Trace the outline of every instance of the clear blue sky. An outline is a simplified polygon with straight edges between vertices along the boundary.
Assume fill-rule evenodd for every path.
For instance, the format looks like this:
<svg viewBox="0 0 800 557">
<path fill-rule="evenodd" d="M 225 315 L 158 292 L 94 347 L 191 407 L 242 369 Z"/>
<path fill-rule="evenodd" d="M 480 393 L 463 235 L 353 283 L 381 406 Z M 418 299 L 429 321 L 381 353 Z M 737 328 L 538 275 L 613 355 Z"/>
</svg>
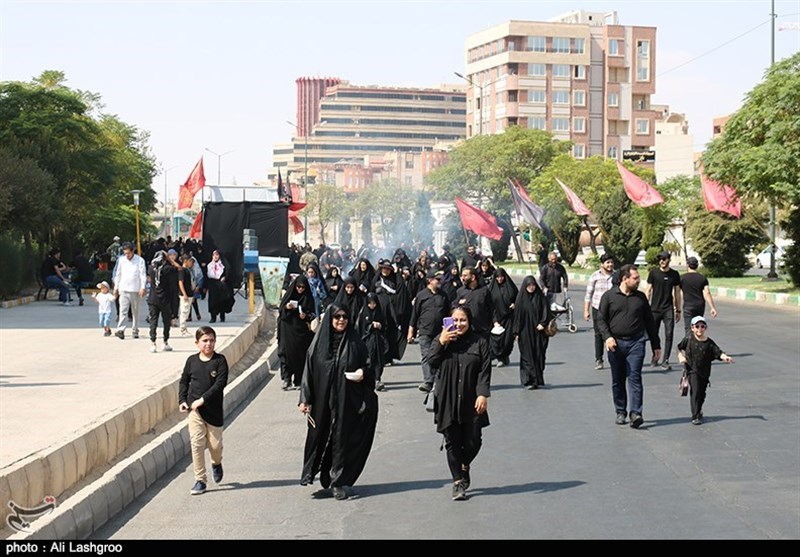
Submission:
<svg viewBox="0 0 800 557">
<path fill-rule="evenodd" d="M 760 81 L 770 62 L 770 0 L 730 1 L 701 0 L 516 2 L 487 0 L 369 1 L 318 2 L 314 1 L 73 1 L 0 0 L 0 80 L 29 80 L 45 70 L 65 71 L 68 86 L 101 94 L 106 111 L 150 133 L 150 147 L 167 174 L 168 196 L 174 198 L 196 162 L 203 154 L 208 183 L 216 183 L 217 157 L 204 151 L 206 147 L 222 156 L 222 183 L 248 184 L 265 178 L 274 144 L 288 142 L 295 131 L 285 121 L 295 119 L 296 78 L 302 76 L 336 76 L 357 85 L 428 86 L 459 82 L 452 72 L 465 70 L 464 43 L 468 35 L 508 20 L 545 20 L 572 10 L 617 11 L 621 25 L 656 26 L 656 94 L 651 101 L 687 114 L 697 151 L 710 139 L 712 118 L 737 110 L 747 92 Z M 776 0 L 776 61 L 800 51 L 800 1 Z M 163 199 L 165 179 L 161 173 L 152 184 Z"/>
</svg>

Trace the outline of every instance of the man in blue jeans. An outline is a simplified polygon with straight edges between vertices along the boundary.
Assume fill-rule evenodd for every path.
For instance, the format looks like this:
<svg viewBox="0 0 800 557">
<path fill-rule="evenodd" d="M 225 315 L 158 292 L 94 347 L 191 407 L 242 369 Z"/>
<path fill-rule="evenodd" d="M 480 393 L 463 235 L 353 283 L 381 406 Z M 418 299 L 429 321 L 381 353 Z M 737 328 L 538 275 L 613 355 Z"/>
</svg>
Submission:
<svg viewBox="0 0 800 557">
<path fill-rule="evenodd" d="M 419 292 L 414 299 L 407 337 L 407 341 L 411 343 L 417 334 L 422 360 L 421 365 L 423 373 L 423 381 L 419 386 L 419 391 L 430 392 L 433 387 L 437 370 L 431 367 L 428 360 L 432 344 L 441 332 L 443 318 L 449 315 L 450 303 L 448 297 L 440 290 L 440 275 L 434 270 L 430 270 L 427 275 L 427 287 Z"/>
<path fill-rule="evenodd" d="M 69 292 L 71 285 L 68 279 L 62 272 L 67 267 L 60 261 L 60 254 L 61 252 L 59 248 L 52 248 L 41 267 L 41 274 L 44 284 L 49 288 L 57 288 L 59 291 L 59 301 L 65 306 L 71 305 Z"/>
<path fill-rule="evenodd" d="M 641 372 L 645 356 L 646 343 L 649 338 L 653 352 L 653 360 L 659 359 L 661 354 L 660 340 L 650 305 L 645 294 L 639 291 L 640 276 L 636 265 L 626 264 L 619 271 L 620 283 L 618 287 L 613 287 L 602 296 L 598 312 L 598 325 L 603 337 L 612 374 L 612 396 L 617 416 L 615 424 L 624 425 L 628 416 L 628 387 L 630 391 L 630 427 L 637 428 L 642 425 L 643 389 Z"/>
</svg>

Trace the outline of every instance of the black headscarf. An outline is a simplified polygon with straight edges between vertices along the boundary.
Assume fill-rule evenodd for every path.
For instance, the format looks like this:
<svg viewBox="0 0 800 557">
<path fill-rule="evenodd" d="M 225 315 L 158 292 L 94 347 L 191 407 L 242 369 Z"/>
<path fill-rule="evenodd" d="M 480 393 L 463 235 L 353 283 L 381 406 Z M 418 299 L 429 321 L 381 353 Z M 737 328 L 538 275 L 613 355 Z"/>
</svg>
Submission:
<svg viewBox="0 0 800 557">
<path fill-rule="evenodd" d="M 516 307 L 516 302 L 519 292 L 517 287 L 507 273 L 504 268 L 501 267 L 496 269 L 494 276 L 489 284 L 489 288 L 492 299 L 495 315 L 498 320 L 502 320 L 511 313 L 509 306 L 513 303 Z M 505 279 L 502 285 L 497 282 L 496 277 L 502 275 Z"/>
<path fill-rule="evenodd" d="M 357 262 L 349 274 L 356 280 L 357 287 L 363 284 L 367 289 L 371 289 L 376 272 L 376 270 L 367 258 L 361 257 Z M 366 270 L 362 271 L 360 268 L 362 262 L 366 263 Z"/>
<path fill-rule="evenodd" d="M 535 328 L 539 324 L 546 326 L 549 319 L 550 314 L 547 300 L 537 280 L 533 276 L 529 275 L 524 278 L 515 302 L 515 308 L 514 331 L 515 335 L 519 335 L 523 328 L 530 326 Z M 532 294 L 527 291 L 527 286 L 534 283 L 535 289 Z"/>
<path fill-rule="evenodd" d="M 357 280 L 351 276 L 348 276 L 344 281 L 333 303 L 335 305 L 341 307 L 347 307 L 350 315 L 358 315 L 362 307 L 364 298 L 363 291 L 359 290 Z M 345 287 L 347 284 L 351 284 L 355 287 L 352 294 L 348 294 Z"/>
<path fill-rule="evenodd" d="M 286 305 L 289 301 L 296 300 L 301 309 L 303 309 L 304 313 L 314 312 L 314 302 L 309 285 L 308 280 L 305 275 L 300 274 L 288 286 L 281 301 L 279 308 L 279 314 L 282 318 L 286 312 Z M 302 293 L 297 292 L 296 287 L 299 283 L 306 287 Z"/>
</svg>

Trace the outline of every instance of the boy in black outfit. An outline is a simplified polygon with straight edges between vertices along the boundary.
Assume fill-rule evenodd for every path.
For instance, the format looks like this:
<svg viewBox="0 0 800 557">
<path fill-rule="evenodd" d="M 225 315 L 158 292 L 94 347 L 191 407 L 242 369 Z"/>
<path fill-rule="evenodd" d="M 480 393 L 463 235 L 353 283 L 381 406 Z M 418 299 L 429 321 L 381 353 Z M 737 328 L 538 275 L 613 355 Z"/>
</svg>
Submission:
<svg viewBox="0 0 800 557">
<path fill-rule="evenodd" d="M 204 452 L 207 446 L 211 456 L 212 472 L 215 483 L 221 482 L 223 477 L 222 459 L 223 409 L 223 392 L 227 384 L 228 376 L 228 364 L 224 355 L 215 352 L 216 334 L 213 328 L 204 326 L 197 329 L 195 336 L 199 353 L 191 356 L 187 359 L 179 384 L 179 408 L 181 412 L 189 412 L 188 427 L 190 437 L 195 484 L 190 492 L 193 496 L 205 493 L 207 482 Z"/>
<path fill-rule="evenodd" d="M 703 416 L 702 407 L 705 400 L 706 391 L 710 381 L 711 364 L 713 360 L 718 359 L 728 363 L 733 363 L 733 358 L 723 352 L 713 340 L 705 336 L 707 325 L 704 316 L 694 316 L 691 321 L 691 333 L 684 338 L 678 345 L 678 360 L 685 365 L 685 371 L 688 375 L 690 388 L 690 400 L 692 416 L 692 424 L 701 425 Z"/>
</svg>

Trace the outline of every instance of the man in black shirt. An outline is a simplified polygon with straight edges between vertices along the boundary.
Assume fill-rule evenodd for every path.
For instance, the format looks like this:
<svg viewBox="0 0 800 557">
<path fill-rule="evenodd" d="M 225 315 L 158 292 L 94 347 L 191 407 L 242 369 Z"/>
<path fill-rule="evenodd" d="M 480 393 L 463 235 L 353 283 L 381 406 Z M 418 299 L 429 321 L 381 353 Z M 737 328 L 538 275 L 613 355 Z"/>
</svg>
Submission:
<svg viewBox="0 0 800 557">
<path fill-rule="evenodd" d="M 62 272 L 67 270 L 60 258 L 61 252 L 59 248 L 53 248 L 48 252 L 48 256 L 43 263 L 41 269 L 41 273 L 42 281 L 50 288 L 58 288 L 59 292 L 59 301 L 65 306 L 71 305 L 70 298 L 69 289 L 71 285 L 68 279 Z"/>
<path fill-rule="evenodd" d="M 436 338 L 441 332 L 443 318 L 449 315 L 449 300 L 440 288 L 440 274 L 435 270 L 430 270 L 427 275 L 427 287 L 421 290 L 416 296 L 414 300 L 407 338 L 408 342 L 411 343 L 416 333 L 420 347 L 421 357 L 421 365 L 423 373 L 423 382 L 419 386 L 419 391 L 428 392 L 432 389 L 437 370 L 431 368 L 428 362 L 428 355 Z"/>
<path fill-rule="evenodd" d="M 494 308 L 489 288 L 483 285 L 477 278 L 476 268 L 472 267 L 463 267 L 461 274 L 461 279 L 463 286 L 458 289 L 456 299 L 459 305 L 469 307 L 472 315 L 471 328 L 477 333 L 488 338 L 492 323 Z"/>
<path fill-rule="evenodd" d="M 82 293 L 82 288 L 86 288 L 95 283 L 94 278 L 94 269 L 89 260 L 82 251 L 78 251 L 70 265 L 77 272 L 73 282 L 77 296 L 79 300 L 79 306 L 84 306 L 84 299 Z"/>
<path fill-rule="evenodd" d="M 463 259 L 462 259 L 460 267 L 462 270 L 466 267 L 477 268 L 481 260 L 481 256 L 477 253 L 476 246 L 470 244 L 467 249 L 467 253 Z"/>
<path fill-rule="evenodd" d="M 687 272 L 680 277 L 680 286 L 683 296 L 683 311 L 685 330 L 685 334 L 689 335 L 691 331 L 691 319 L 695 316 L 699 315 L 703 316 L 705 312 L 706 302 L 709 306 L 711 316 L 715 318 L 718 314 L 714 304 L 707 278 L 702 274 L 697 271 L 699 264 L 697 257 L 690 256 L 687 260 Z"/>
<path fill-rule="evenodd" d="M 568 291 L 568 275 L 566 270 L 562 264 L 558 262 L 558 254 L 551 252 L 548 257 L 548 261 L 546 265 L 542 266 L 540 272 L 540 282 L 547 297 L 548 305 L 556 301 L 556 294 Z"/>
<path fill-rule="evenodd" d="M 665 333 L 663 354 L 664 358 L 661 366 L 664 371 L 670 371 L 669 357 L 673 342 L 674 323 L 680 318 L 681 304 L 680 274 L 669 266 L 671 257 L 669 252 L 664 251 L 658 255 L 659 267 L 650 271 L 647 280 L 648 285 L 646 291 L 657 329 L 659 332 L 663 321 Z M 659 362 L 653 358 L 652 365 L 657 366 Z"/>
<path fill-rule="evenodd" d="M 619 269 L 620 285 L 609 290 L 602 296 L 598 312 L 598 326 L 603 336 L 612 373 L 612 396 L 617 415 L 616 423 L 623 426 L 626 422 L 628 403 L 628 394 L 626 386 L 630 387 L 630 427 L 637 428 L 642 424 L 643 390 L 641 372 L 645 354 L 646 343 L 649 338 L 653 352 L 653 359 L 658 360 L 661 354 L 660 340 L 651 309 L 646 296 L 639 291 L 640 276 L 636 265 L 626 264 Z"/>
</svg>

